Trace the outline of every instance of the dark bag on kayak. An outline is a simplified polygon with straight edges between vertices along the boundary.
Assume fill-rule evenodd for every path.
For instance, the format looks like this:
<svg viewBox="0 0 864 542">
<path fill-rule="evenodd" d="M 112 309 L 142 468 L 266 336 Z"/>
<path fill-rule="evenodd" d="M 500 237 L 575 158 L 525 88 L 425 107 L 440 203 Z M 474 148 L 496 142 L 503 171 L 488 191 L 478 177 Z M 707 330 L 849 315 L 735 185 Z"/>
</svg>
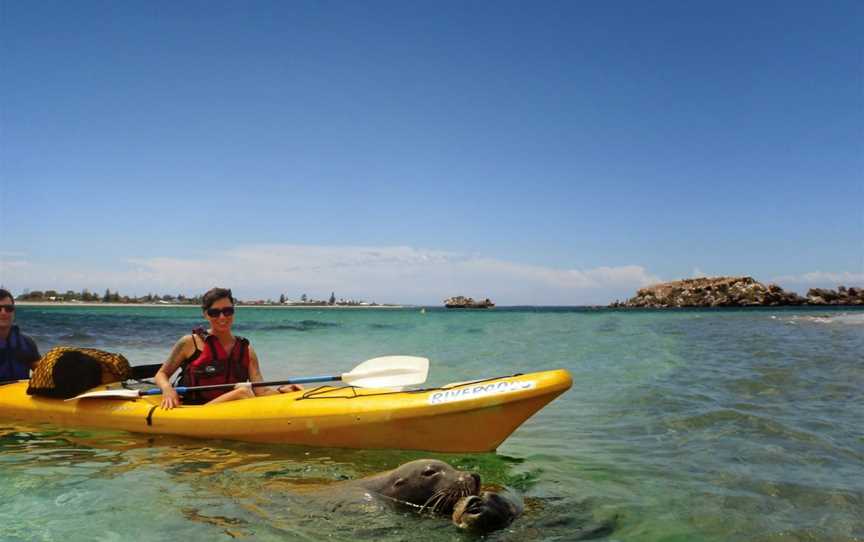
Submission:
<svg viewBox="0 0 864 542">
<path fill-rule="evenodd" d="M 124 356 L 95 349 L 71 347 L 57 347 L 48 351 L 37 363 L 33 371 L 27 391 L 28 395 L 33 395 L 57 398 L 70 398 L 102 384 L 126 380 L 131 377 L 132 372 L 128 362 Z"/>
</svg>

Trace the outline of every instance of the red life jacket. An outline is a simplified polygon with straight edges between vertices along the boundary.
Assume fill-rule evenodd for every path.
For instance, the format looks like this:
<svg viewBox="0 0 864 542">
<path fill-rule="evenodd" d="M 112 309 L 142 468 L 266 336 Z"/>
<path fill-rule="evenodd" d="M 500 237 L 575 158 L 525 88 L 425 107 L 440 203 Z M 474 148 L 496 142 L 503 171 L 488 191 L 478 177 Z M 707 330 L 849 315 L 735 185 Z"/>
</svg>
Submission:
<svg viewBox="0 0 864 542">
<path fill-rule="evenodd" d="M 218 339 L 213 335 L 207 334 L 202 330 L 193 331 L 193 342 L 195 335 L 199 335 L 205 343 L 203 349 L 197 357 L 192 357 L 183 363 L 178 385 L 190 387 L 219 384 L 231 384 L 249 381 L 249 366 L 250 362 L 249 347 L 249 341 L 241 337 L 235 337 L 235 342 L 230 355 L 226 353 Z M 188 392 L 184 397 L 184 404 L 203 404 L 231 390 L 227 389 Z"/>
</svg>

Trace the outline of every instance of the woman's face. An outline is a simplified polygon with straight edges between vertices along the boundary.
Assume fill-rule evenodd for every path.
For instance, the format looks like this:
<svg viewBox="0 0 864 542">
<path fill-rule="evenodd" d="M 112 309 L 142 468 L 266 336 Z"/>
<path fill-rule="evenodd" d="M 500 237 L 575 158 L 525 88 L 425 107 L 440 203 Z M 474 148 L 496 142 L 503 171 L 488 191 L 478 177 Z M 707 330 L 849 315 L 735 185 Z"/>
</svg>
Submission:
<svg viewBox="0 0 864 542">
<path fill-rule="evenodd" d="M 230 299 L 228 297 L 219 299 L 212 304 L 210 308 L 204 311 L 204 316 L 208 321 L 213 332 L 229 332 L 233 323 L 234 315 L 233 313 L 234 307 Z M 225 314 L 226 310 L 232 314 Z"/>
</svg>

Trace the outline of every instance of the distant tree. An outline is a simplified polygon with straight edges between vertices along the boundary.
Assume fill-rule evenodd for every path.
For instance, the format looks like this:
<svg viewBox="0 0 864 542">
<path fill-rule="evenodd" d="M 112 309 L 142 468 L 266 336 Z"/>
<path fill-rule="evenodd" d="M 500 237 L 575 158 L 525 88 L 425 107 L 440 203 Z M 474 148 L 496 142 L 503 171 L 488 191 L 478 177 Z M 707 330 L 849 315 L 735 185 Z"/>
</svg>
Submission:
<svg viewBox="0 0 864 542">
<path fill-rule="evenodd" d="M 330 296 L 328 304 L 330 305 L 334 305 L 335 303 L 336 298 L 335 297 L 335 293 L 333 292 L 331 292 L 331 296 Z"/>
<path fill-rule="evenodd" d="M 63 297 L 65 301 L 69 301 L 75 299 L 77 294 L 73 291 L 71 290 L 67 290 Z"/>
<path fill-rule="evenodd" d="M 280 294 L 279 301 L 280 304 L 284 304 L 286 300 L 286 297 L 283 292 L 283 294 Z"/>
<path fill-rule="evenodd" d="M 109 302 L 111 299 L 111 294 L 110 289 L 106 289 L 105 293 L 102 299 L 103 302 Z"/>
<path fill-rule="evenodd" d="M 46 290 L 44 294 L 46 298 L 56 298 L 60 297 L 60 296 L 57 291 L 53 290 Z"/>
<path fill-rule="evenodd" d="M 307 302 L 308 298 L 307 299 L 307 294 L 303 293 L 300 298 L 301 302 Z"/>
</svg>

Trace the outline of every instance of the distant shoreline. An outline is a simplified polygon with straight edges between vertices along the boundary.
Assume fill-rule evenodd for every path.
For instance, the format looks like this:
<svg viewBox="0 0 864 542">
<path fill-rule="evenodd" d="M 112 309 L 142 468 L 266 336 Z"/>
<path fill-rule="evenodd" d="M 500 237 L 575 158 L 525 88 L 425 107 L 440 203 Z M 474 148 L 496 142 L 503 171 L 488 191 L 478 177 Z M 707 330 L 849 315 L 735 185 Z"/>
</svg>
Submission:
<svg viewBox="0 0 864 542">
<path fill-rule="evenodd" d="M 331 310 L 336 309 L 422 309 L 457 314 L 465 313 L 476 314 L 492 314 L 496 312 L 502 312 L 526 310 L 557 310 L 587 312 L 601 312 L 606 311 L 617 312 L 710 311 L 768 311 L 772 310 L 789 311 L 797 310 L 811 312 L 821 310 L 833 312 L 845 310 L 864 311 L 864 305 L 789 305 L 765 306 L 694 307 L 669 307 L 665 308 L 647 307 L 614 307 L 603 305 L 500 305 L 495 308 L 483 310 L 459 309 L 449 309 L 436 305 L 341 305 L 241 305 L 237 307 L 271 309 L 298 309 L 302 310 L 319 309 Z M 174 308 L 192 308 L 200 310 L 200 306 L 193 304 L 119 303 L 85 302 L 78 303 L 33 301 L 16 301 L 16 305 L 38 307 L 60 307 L 115 308 L 119 307 Z"/>
<path fill-rule="evenodd" d="M 16 301 L 16 305 L 21 306 L 58 306 L 73 307 L 77 306 L 84 307 L 131 307 L 196 308 L 200 309 L 199 305 L 195 304 L 173 303 L 128 303 L 106 302 L 81 302 L 27 301 Z M 301 305 L 261 304 L 248 304 L 238 303 L 238 307 L 266 308 L 279 309 L 376 309 L 380 308 L 387 309 L 394 309 L 411 307 L 407 305 Z"/>
</svg>

